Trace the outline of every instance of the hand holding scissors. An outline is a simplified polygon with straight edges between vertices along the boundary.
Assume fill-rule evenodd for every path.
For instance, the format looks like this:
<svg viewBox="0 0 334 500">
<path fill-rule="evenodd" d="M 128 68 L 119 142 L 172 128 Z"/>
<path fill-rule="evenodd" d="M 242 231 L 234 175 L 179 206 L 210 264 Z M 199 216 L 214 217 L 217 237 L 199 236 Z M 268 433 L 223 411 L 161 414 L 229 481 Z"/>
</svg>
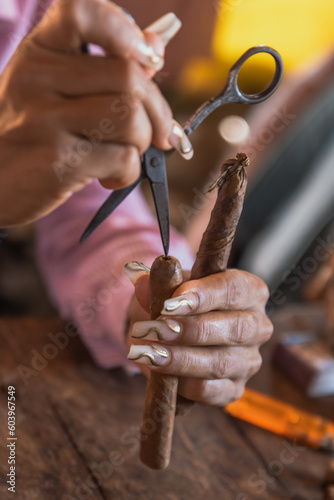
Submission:
<svg viewBox="0 0 334 500">
<path fill-rule="evenodd" d="M 186 122 L 183 127 L 187 136 L 194 132 L 205 119 L 215 110 L 221 106 L 228 103 L 254 104 L 262 102 L 273 94 L 280 83 L 283 73 L 283 64 L 281 56 L 272 48 L 261 45 L 249 49 L 241 56 L 231 68 L 224 88 L 218 95 L 203 103 Z M 143 155 L 141 163 L 141 175 L 133 184 L 125 188 L 113 191 L 106 201 L 98 211 L 84 232 L 80 241 L 84 241 L 117 207 L 132 191 L 139 184 L 146 178 L 149 180 L 154 200 L 164 253 L 168 255 L 170 234 L 169 219 L 169 209 L 168 186 L 166 170 L 166 160 L 174 150 L 166 152 L 152 145 Z M 241 68 L 248 59 L 257 53 L 268 53 L 274 58 L 276 66 L 274 76 L 269 86 L 264 90 L 256 94 L 246 94 L 238 87 L 238 76 Z"/>
</svg>

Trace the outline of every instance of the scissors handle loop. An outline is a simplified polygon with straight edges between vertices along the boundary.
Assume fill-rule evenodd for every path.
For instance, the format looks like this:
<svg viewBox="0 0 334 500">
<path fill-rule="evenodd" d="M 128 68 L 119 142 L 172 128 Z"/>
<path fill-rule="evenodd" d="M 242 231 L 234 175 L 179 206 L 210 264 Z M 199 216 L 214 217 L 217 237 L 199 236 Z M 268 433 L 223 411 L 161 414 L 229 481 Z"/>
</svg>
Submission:
<svg viewBox="0 0 334 500">
<path fill-rule="evenodd" d="M 261 45 L 248 49 L 236 62 L 232 67 L 229 72 L 225 87 L 218 95 L 205 102 L 187 121 L 184 125 L 184 131 L 189 136 L 203 121 L 207 117 L 216 109 L 222 105 L 228 103 L 232 103 L 253 104 L 262 102 L 273 94 L 279 85 L 281 81 L 283 73 L 283 62 L 279 53 L 270 47 Z M 247 94 L 241 91 L 238 85 L 238 77 L 240 70 L 243 65 L 249 58 L 258 53 L 268 53 L 275 59 L 275 73 L 271 82 L 267 88 L 256 94 Z"/>
<path fill-rule="evenodd" d="M 254 47 L 247 50 L 232 67 L 230 71 L 226 86 L 232 88 L 234 93 L 240 97 L 240 103 L 247 104 L 259 103 L 270 97 L 274 93 L 281 81 L 283 73 L 283 62 L 279 53 L 270 47 L 262 45 Z M 262 91 L 256 94 L 246 94 L 241 91 L 238 85 L 238 76 L 242 66 L 249 58 L 258 53 L 268 53 L 275 59 L 275 72 L 272 80 L 268 87 Z"/>
</svg>

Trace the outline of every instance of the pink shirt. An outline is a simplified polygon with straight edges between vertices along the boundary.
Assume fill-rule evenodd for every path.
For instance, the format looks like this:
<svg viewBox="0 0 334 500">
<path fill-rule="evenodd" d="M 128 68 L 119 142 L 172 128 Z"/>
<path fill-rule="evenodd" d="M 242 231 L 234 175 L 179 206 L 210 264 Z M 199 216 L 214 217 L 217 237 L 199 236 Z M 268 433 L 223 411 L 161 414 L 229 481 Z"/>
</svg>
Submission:
<svg viewBox="0 0 334 500">
<path fill-rule="evenodd" d="M 38 18 L 40 19 L 47 9 L 53 0 L 46 0 L 42 1 L 36 0 L 2 0 L 0 3 L 0 71 L 1 73 L 18 45 L 22 39 L 35 25 Z"/>
<path fill-rule="evenodd" d="M 162 245 L 156 219 L 149 210 L 139 189 L 135 190 L 101 226 L 80 246 L 79 238 L 91 218 L 110 193 L 96 181 L 71 197 L 65 204 L 37 223 L 37 246 L 38 262 L 50 295 L 62 316 L 67 319 L 75 320 L 79 327 L 81 335 L 97 364 L 107 368 L 127 365 L 126 354 L 125 329 L 128 308 L 133 292 L 133 286 L 125 276 L 123 270 L 124 265 L 131 260 L 139 260 L 150 266 L 153 260 L 162 253 Z M 21 39 L 33 28 L 36 20 L 41 18 L 53 0 L 12 0 L 6 4 L 0 3 L 0 69 L 4 68 Z M 178 257 L 185 269 L 190 269 L 194 258 L 186 242 L 176 231 L 171 231 L 171 255 Z"/>
</svg>

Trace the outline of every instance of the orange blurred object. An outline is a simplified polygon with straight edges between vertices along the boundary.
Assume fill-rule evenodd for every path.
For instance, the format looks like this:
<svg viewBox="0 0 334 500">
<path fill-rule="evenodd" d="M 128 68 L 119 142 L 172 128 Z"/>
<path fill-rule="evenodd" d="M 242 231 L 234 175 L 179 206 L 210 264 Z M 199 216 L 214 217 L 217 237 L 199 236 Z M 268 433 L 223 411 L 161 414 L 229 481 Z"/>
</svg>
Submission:
<svg viewBox="0 0 334 500">
<path fill-rule="evenodd" d="M 323 449 L 334 451 L 334 422 L 325 419 L 317 415 L 305 412 L 293 406 L 273 398 L 254 391 L 247 388 L 244 393 L 241 399 L 225 406 L 224 411 L 230 415 L 281 436 L 294 440 L 299 443 L 314 449 Z"/>
</svg>

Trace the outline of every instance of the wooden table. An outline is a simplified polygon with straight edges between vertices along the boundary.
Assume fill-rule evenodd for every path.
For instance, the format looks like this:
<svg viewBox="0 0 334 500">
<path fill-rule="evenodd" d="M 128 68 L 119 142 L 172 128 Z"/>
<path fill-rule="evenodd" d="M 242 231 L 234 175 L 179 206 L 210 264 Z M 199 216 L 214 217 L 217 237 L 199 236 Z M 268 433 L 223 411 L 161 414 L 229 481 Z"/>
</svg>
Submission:
<svg viewBox="0 0 334 500">
<path fill-rule="evenodd" d="M 0 322 L 1 355 L 0 374 L 1 380 L 0 407 L 0 495 L 2 500 L 17 498 L 21 500 L 72 500 L 76 499 L 107 500 L 207 500 L 300 499 L 319 500 L 323 498 L 322 484 L 328 464 L 333 455 L 294 447 L 284 439 L 230 417 L 221 410 L 196 406 L 188 416 L 177 419 L 171 465 L 166 471 L 154 472 L 140 464 L 138 453 L 139 435 L 146 383 L 142 376 L 127 377 L 121 370 L 104 371 L 96 367 L 78 337 L 67 337 L 67 347 L 55 346 L 49 335 L 64 331 L 64 323 L 58 319 L 2 318 Z M 266 362 L 260 374 L 253 378 L 250 386 L 274 395 L 307 409 L 329 417 L 334 415 L 334 397 L 308 400 Z M 7 491 L 8 456 L 7 437 L 7 388 L 10 384 L 16 388 L 16 494 Z M 278 324 L 278 332 L 290 322 L 288 314 Z M 265 347 L 265 358 L 269 357 L 271 343 Z"/>
</svg>

